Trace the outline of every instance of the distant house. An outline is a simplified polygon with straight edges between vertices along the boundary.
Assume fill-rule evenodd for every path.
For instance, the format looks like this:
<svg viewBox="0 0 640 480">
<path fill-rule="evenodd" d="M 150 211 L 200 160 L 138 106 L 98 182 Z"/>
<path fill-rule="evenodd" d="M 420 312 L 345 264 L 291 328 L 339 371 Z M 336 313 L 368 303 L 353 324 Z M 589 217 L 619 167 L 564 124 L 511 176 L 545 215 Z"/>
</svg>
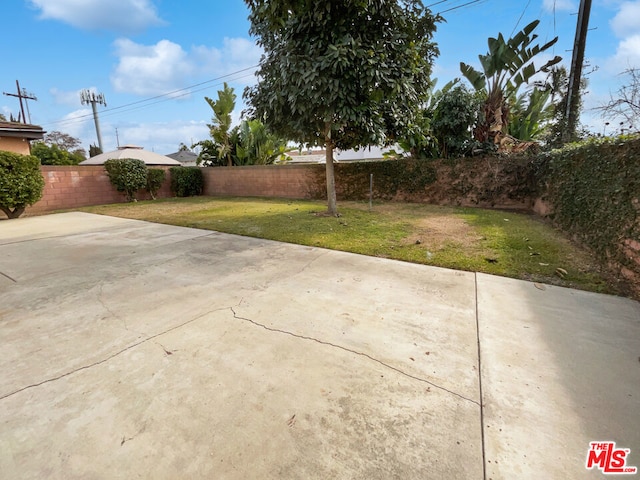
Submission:
<svg viewBox="0 0 640 480">
<path fill-rule="evenodd" d="M 182 150 L 177 152 L 165 155 L 179 162 L 183 166 L 197 166 L 197 161 L 198 155 L 195 153 L 188 150 Z"/>
<path fill-rule="evenodd" d="M 45 132 L 40 126 L 15 122 L 0 121 L 0 150 L 8 151 L 26 155 L 30 155 L 30 141 L 35 140 L 42 140 Z"/>
<path fill-rule="evenodd" d="M 146 165 L 153 166 L 180 166 L 181 164 L 177 161 L 166 156 L 158 154 L 154 152 L 144 150 L 143 147 L 132 145 L 124 145 L 113 151 L 100 154 L 90 158 L 80 163 L 79 165 L 103 165 L 108 159 L 123 159 L 128 158 L 142 160 Z"/>
</svg>

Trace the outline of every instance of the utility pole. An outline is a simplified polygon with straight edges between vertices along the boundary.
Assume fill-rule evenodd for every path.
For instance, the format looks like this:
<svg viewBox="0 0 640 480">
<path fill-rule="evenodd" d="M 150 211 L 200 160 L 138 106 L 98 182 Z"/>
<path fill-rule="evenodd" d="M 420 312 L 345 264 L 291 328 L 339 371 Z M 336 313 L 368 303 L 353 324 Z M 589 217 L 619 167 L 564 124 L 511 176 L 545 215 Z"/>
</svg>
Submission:
<svg viewBox="0 0 640 480">
<path fill-rule="evenodd" d="M 566 109 L 565 113 L 566 123 L 566 127 L 563 133 L 563 142 L 571 141 L 575 135 L 578 118 L 578 106 L 580 99 L 580 87 L 582 76 L 582 71 L 591 6 L 591 0 L 581 0 L 578 16 L 572 59 L 568 88 Z"/>
<path fill-rule="evenodd" d="M 81 100 L 82 105 L 91 104 L 92 106 L 94 121 L 98 140 L 98 144 L 101 151 L 104 152 L 97 111 L 96 104 L 103 104 L 106 108 L 106 102 L 103 94 L 99 93 L 95 93 L 85 88 L 80 94 Z"/>
<path fill-rule="evenodd" d="M 27 93 L 25 89 L 21 89 L 18 80 L 16 82 L 17 94 L 4 92 L 2 93 L 5 95 L 19 98 L 22 118 L 22 123 L 27 124 L 24 107 L 24 104 L 26 104 L 27 110 L 29 117 L 29 123 L 31 123 L 31 119 L 28 105 L 27 100 L 37 100 L 34 94 Z M 25 101 L 23 105 L 23 97 Z"/>
</svg>

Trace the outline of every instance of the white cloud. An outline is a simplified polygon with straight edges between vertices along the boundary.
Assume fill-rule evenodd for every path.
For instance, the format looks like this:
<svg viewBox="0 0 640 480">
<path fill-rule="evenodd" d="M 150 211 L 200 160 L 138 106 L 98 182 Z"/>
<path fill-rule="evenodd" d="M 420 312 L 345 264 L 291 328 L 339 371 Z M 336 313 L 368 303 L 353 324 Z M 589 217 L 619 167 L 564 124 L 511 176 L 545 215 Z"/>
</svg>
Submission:
<svg viewBox="0 0 640 480">
<path fill-rule="evenodd" d="M 621 4 L 620 9 L 614 18 L 610 22 L 612 29 L 617 36 L 623 38 L 629 36 L 629 35 L 640 34 L 640 0 L 637 0 L 632 2 L 625 2 Z"/>
<path fill-rule="evenodd" d="M 49 131 L 61 131 L 77 138 L 84 138 L 90 131 L 89 129 L 93 124 L 92 110 L 87 108 L 83 108 L 73 111 L 66 115 L 58 122 L 46 129 Z M 93 133 L 88 135 L 94 138 L 90 141 L 97 144 L 97 139 L 94 129 Z"/>
<path fill-rule="evenodd" d="M 225 38 L 222 48 L 195 46 L 188 52 L 180 45 L 165 39 L 158 42 L 154 45 L 142 45 L 125 38 L 115 41 L 116 53 L 120 60 L 110 78 L 115 91 L 132 93 L 143 96 L 162 94 L 184 88 L 191 84 L 201 83 L 202 76 L 219 77 L 243 70 L 250 69 L 229 77 L 227 81 L 242 84 L 253 83 L 255 77 L 251 68 L 259 62 L 262 50 L 253 42 L 244 38 Z"/>
<path fill-rule="evenodd" d="M 148 46 L 138 44 L 128 39 L 118 39 L 115 43 L 119 62 L 111 78 L 112 85 L 116 91 L 132 93 L 143 96 L 165 93 L 184 87 L 195 70 L 193 63 L 181 46 L 168 40 L 162 40 L 154 45 Z"/>
<path fill-rule="evenodd" d="M 120 144 L 133 144 L 141 146 L 148 150 L 165 155 L 177 151 L 181 142 L 190 147 L 192 143 L 209 137 L 209 129 L 204 121 L 199 122 L 191 121 L 177 121 L 172 122 L 143 123 L 134 125 L 126 125 L 118 127 L 118 132 Z M 108 150 L 115 149 L 116 145 L 116 141 L 115 136 L 108 138 L 114 144 L 110 146 L 106 139 L 105 146 Z"/>
<path fill-rule="evenodd" d="M 573 0 L 543 0 L 543 7 L 547 12 L 572 11 L 576 11 L 578 7 L 576 2 Z"/>
<path fill-rule="evenodd" d="M 64 91 L 54 87 L 49 90 L 50 93 L 53 97 L 53 99 L 56 104 L 69 106 L 76 107 L 81 104 L 80 94 L 84 90 L 88 90 L 94 93 L 98 93 L 98 88 L 92 86 L 87 89 L 83 89 L 72 91 Z"/>
<path fill-rule="evenodd" d="M 32 6 L 40 11 L 40 18 L 59 20 L 78 28 L 90 30 L 111 30 L 123 33 L 134 33 L 142 31 L 147 27 L 165 24 L 159 17 L 155 7 L 150 0 L 114 0 L 110 1 L 98 0 L 29 0 Z"/>
<path fill-rule="evenodd" d="M 614 72 L 619 73 L 631 67 L 640 67 L 640 0 L 623 2 L 614 18 L 610 21 L 610 25 L 615 35 L 620 38 L 615 54 L 608 59 L 606 68 Z"/>
<path fill-rule="evenodd" d="M 640 33 L 629 37 L 621 41 L 611 62 L 616 66 L 618 73 L 632 67 L 640 67 Z"/>
</svg>

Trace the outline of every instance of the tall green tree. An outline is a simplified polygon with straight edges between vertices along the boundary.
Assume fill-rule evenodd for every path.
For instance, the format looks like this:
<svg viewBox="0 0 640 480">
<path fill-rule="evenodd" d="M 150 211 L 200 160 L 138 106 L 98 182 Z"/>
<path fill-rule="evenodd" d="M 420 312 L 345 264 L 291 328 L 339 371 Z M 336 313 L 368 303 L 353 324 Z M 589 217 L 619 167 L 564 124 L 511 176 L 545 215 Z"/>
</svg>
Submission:
<svg viewBox="0 0 640 480">
<path fill-rule="evenodd" d="M 43 142 L 34 142 L 31 147 L 31 154 L 39 159 L 42 165 L 76 165 L 84 160 L 83 150 L 71 152 L 60 148 L 57 144 L 49 145 Z"/>
<path fill-rule="evenodd" d="M 81 143 L 80 139 L 59 131 L 53 131 L 44 135 L 43 143 L 50 147 L 56 146 L 60 149 L 76 156 L 80 156 L 83 160 L 86 159 L 86 154 L 85 150 L 81 148 Z"/>
<path fill-rule="evenodd" d="M 92 157 L 93 157 L 102 153 L 103 153 L 101 149 L 97 145 L 93 144 L 92 143 L 89 147 L 89 156 Z"/>
<path fill-rule="evenodd" d="M 205 99 L 212 109 L 213 113 L 212 124 L 208 124 L 211 137 L 217 151 L 217 158 L 229 166 L 233 166 L 232 155 L 232 148 L 230 138 L 232 119 L 231 115 L 235 107 L 236 95 L 233 88 L 229 87 L 225 81 L 223 89 L 218 91 L 218 100 L 213 100 L 207 96 Z"/>
<path fill-rule="evenodd" d="M 261 120 L 277 135 L 300 143 L 325 146 L 328 213 L 336 216 L 337 208 L 332 150 L 393 143 L 400 133 L 412 127 L 429 87 L 433 60 L 438 52 L 432 40 L 439 17 L 434 16 L 417 0 L 346 0 L 326 2 L 307 0 L 245 0 L 250 9 L 251 32 L 264 51 L 258 72 L 259 84 L 244 91 L 253 117 Z"/>
<path fill-rule="evenodd" d="M 509 122 L 509 102 L 516 97 L 521 86 L 529 82 L 532 77 L 541 71 L 548 72 L 550 68 L 561 61 L 561 57 L 556 56 L 540 67 L 536 67 L 534 60 L 536 56 L 552 47 L 557 42 L 558 36 L 543 45 L 533 44 L 539 36 L 533 32 L 541 21 L 535 20 L 507 41 L 500 32 L 497 38 L 488 38 L 489 51 L 484 55 L 479 55 L 482 71 L 477 70 L 461 61 L 460 68 L 462 73 L 476 90 L 485 92 L 486 98 L 483 110 L 484 119 L 476 128 L 474 133 L 477 141 L 499 143 L 503 135 L 507 133 Z"/>
</svg>

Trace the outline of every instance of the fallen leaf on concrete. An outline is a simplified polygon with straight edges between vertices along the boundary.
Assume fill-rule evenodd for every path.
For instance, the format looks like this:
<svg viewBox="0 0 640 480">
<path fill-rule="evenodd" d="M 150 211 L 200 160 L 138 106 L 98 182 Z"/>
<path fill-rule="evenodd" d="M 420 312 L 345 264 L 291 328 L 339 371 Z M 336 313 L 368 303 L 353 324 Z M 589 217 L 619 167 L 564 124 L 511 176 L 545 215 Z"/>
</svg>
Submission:
<svg viewBox="0 0 640 480">
<path fill-rule="evenodd" d="M 543 291 L 546 290 L 546 289 L 545 285 L 538 283 L 534 283 L 534 286 L 538 289 Z"/>
<path fill-rule="evenodd" d="M 294 426 L 296 422 L 295 420 L 296 414 L 293 414 L 291 418 L 287 421 L 287 425 L 290 427 L 292 427 Z"/>
<path fill-rule="evenodd" d="M 408 357 L 410 358 L 410 360 L 414 361 L 416 360 L 412 357 Z"/>
</svg>

